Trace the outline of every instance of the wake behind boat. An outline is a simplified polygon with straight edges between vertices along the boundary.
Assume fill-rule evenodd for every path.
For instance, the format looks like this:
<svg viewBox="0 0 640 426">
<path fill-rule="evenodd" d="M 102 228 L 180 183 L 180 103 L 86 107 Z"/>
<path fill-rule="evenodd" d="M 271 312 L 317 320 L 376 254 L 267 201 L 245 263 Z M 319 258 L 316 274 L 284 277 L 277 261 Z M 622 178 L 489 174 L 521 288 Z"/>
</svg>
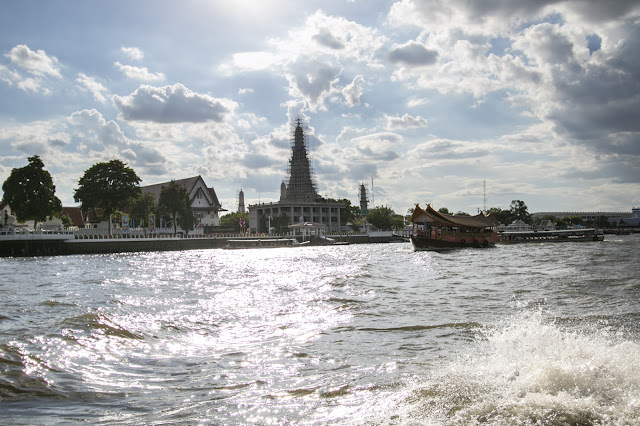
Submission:
<svg viewBox="0 0 640 426">
<path fill-rule="evenodd" d="M 226 245 L 222 248 L 227 249 L 240 249 L 263 248 L 299 247 L 307 245 L 310 241 L 300 242 L 294 238 L 262 238 L 258 239 L 252 238 L 244 238 L 240 239 L 232 239 L 228 240 Z"/>
<path fill-rule="evenodd" d="M 494 218 L 480 213 L 474 216 L 444 214 L 434 210 L 429 204 L 423 211 L 417 204 L 411 217 L 412 227 L 411 240 L 414 250 L 437 250 L 468 247 L 493 247 L 500 238 L 496 231 L 498 223 Z"/>
</svg>

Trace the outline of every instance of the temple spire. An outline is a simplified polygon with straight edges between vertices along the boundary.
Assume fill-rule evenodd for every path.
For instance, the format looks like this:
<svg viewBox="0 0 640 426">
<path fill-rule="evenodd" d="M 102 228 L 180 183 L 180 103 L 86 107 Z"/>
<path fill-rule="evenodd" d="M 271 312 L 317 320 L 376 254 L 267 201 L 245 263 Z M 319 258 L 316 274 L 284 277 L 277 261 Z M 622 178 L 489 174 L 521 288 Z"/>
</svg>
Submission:
<svg viewBox="0 0 640 426">
<path fill-rule="evenodd" d="M 313 172 L 307 154 L 306 140 L 300 118 L 298 118 L 296 127 L 294 131 L 294 137 L 292 149 L 292 154 L 289 164 L 289 180 L 286 186 L 286 201 L 314 201 L 318 196 L 313 179 Z"/>
</svg>

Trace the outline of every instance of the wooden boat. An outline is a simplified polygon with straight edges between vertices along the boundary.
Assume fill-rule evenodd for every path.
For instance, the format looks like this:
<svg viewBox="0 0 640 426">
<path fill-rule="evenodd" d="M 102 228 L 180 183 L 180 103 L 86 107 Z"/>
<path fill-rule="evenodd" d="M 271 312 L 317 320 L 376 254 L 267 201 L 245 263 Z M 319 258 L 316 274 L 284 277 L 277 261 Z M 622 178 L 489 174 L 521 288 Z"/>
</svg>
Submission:
<svg viewBox="0 0 640 426">
<path fill-rule="evenodd" d="M 309 244 L 309 240 L 301 243 L 295 238 L 263 238 L 259 239 L 251 238 L 245 238 L 243 239 L 232 239 L 228 240 L 226 245 L 222 248 L 227 249 L 240 249 L 263 248 L 299 247 Z"/>
<path fill-rule="evenodd" d="M 494 246 L 500 239 L 497 231 L 498 221 L 490 216 L 485 216 L 482 212 L 474 216 L 444 214 L 436 211 L 429 205 L 424 209 L 416 205 L 412 215 L 412 231 L 410 239 L 415 250 L 437 250 L 470 247 L 476 247 L 481 248 Z"/>
<path fill-rule="evenodd" d="M 501 239 L 499 244 L 532 243 L 588 242 L 604 241 L 604 232 L 591 228 L 579 228 L 577 229 L 558 230 L 548 231 L 518 231 L 510 232 L 506 231 L 499 234 Z"/>
</svg>

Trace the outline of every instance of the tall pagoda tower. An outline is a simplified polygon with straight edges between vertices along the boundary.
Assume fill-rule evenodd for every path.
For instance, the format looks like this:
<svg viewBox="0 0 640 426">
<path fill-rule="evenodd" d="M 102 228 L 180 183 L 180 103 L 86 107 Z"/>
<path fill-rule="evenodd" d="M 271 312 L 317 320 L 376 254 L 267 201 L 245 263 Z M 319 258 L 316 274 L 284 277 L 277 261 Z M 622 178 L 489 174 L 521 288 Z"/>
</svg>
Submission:
<svg viewBox="0 0 640 426">
<path fill-rule="evenodd" d="M 306 138 L 299 118 L 294 133 L 294 137 L 292 149 L 292 155 L 289 161 L 289 179 L 286 184 L 286 193 L 281 187 L 281 201 L 294 202 L 311 202 L 319 197 L 314 182 L 312 169 L 307 155 Z"/>
<path fill-rule="evenodd" d="M 361 183 L 360 188 L 360 204 L 361 214 L 365 217 L 368 213 L 368 202 L 367 191 L 365 186 L 364 183 Z"/>
</svg>

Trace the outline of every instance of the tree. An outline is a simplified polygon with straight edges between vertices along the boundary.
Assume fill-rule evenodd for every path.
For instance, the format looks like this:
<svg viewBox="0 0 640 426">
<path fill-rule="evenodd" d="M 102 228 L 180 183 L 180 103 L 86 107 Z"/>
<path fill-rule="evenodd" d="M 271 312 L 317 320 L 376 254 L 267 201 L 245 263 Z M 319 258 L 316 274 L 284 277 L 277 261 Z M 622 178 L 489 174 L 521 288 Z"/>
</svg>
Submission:
<svg viewBox="0 0 640 426">
<path fill-rule="evenodd" d="M 44 162 L 36 155 L 28 158 L 29 165 L 19 168 L 14 168 L 2 186 L 3 193 L 3 201 L 8 204 L 19 222 L 34 220 L 34 230 L 38 222 L 43 222 L 48 218 L 61 211 L 62 207 L 61 201 L 55 195 L 55 188 L 50 173 L 44 169 Z"/>
<path fill-rule="evenodd" d="M 531 224 L 531 216 L 528 211 L 528 208 L 524 202 L 520 200 L 512 200 L 510 207 L 510 212 L 512 220 L 517 220 L 517 219 L 521 220 L 526 223 Z"/>
<path fill-rule="evenodd" d="M 582 217 L 577 215 L 575 216 L 566 216 L 563 218 L 566 225 L 569 226 L 580 226 L 584 225 Z"/>
<path fill-rule="evenodd" d="M 79 182 L 79 188 L 75 189 L 74 200 L 81 203 L 81 208 L 84 210 L 95 207 L 99 207 L 103 209 L 105 215 L 109 215 L 115 211 L 123 209 L 129 199 L 138 195 L 140 191 L 139 184 L 141 180 L 137 175 L 134 170 L 126 166 L 126 164 L 119 160 L 112 160 L 105 163 L 98 163 L 85 171 Z"/>
<path fill-rule="evenodd" d="M 404 227 L 405 217 L 401 215 L 397 214 L 393 214 L 391 217 L 391 227 L 395 230 L 400 230 L 404 229 Z"/>
<path fill-rule="evenodd" d="M 183 209 L 179 216 L 178 221 L 181 228 L 186 231 L 187 234 L 194 229 L 197 219 L 194 214 L 192 208 L 191 200 L 188 193 L 185 188 L 183 195 Z"/>
<path fill-rule="evenodd" d="M 510 220 L 511 214 L 509 210 L 504 210 L 498 207 L 493 207 L 488 210 L 487 215 L 487 216 L 490 215 L 500 223 L 504 224 L 508 224 L 512 222 L 512 220 Z"/>
<path fill-rule="evenodd" d="M 384 230 L 392 228 L 393 224 L 392 217 L 395 214 L 391 208 L 387 207 L 380 206 L 370 209 L 367 215 L 367 221 L 371 224 L 375 226 L 376 228 Z"/>
<path fill-rule="evenodd" d="M 596 218 L 593 222 L 592 226 L 599 228 L 604 228 L 612 226 L 607 216 L 601 215 Z"/>
<path fill-rule="evenodd" d="M 158 208 L 162 213 L 166 213 L 171 218 L 174 229 L 174 236 L 177 232 L 178 218 L 182 218 L 181 222 L 181 226 L 187 226 L 187 228 L 182 228 L 188 231 L 189 224 L 191 224 L 191 230 L 193 225 L 193 213 L 192 211 L 188 193 L 184 187 L 173 180 L 169 184 L 162 187 L 161 190 L 158 204 Z"/>
<path fill-rule="evenodd" d="M 129 203 L 131 217 L 135 220 L 140 224 L 141 227 L 146 225 L 150 214 L 152 214 L 156 209 L 156 205 L 154 196 L 150 193 L 145 193 L 141 192 L 138 196 L 130 200 Z"/>
<path fill-rule="evenodd" d="M 448 208 L 446 207 L 440 207 L 442 208 L 438 209 L 438 212 L 444 214 L 451 214 Z"/>
<path fill-rule="evenodd" d="M 233 227 L 235 231 L 240 231 L 240 220 L 244 219 L 245 224 L 243 228 L 248 229 L 249 225 L 249 217 L 247 213 L 243 212 L 234 212 L 221 216 L 220 221 L 220 225 L 226 227 Z"/>
</svg>

